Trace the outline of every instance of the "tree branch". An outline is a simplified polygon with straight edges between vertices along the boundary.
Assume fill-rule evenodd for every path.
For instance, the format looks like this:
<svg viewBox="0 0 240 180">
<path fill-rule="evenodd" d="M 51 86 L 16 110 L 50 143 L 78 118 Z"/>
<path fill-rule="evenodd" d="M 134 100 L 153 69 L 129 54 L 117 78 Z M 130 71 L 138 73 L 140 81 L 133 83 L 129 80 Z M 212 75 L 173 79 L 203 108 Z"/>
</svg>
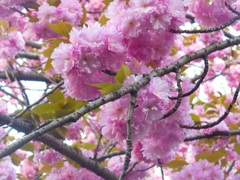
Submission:
<svg viewBox="0 0 240 180">
<path fill-rule="evenodd" d="M 16 60 L 18 58 L 24 58 L 31 59 L 40 60 L 40 55 L 36 53 L 30 52 L 20 51 L 22 52 L 18 52 L 15 56 Z"/>
<path fill-rule="evenodd" d="M 224 49 L 231 46 L 236 45 L 240 43 L 240 36 L 236 37 L 232 38 L 218 43 L 212 44 L 202 49 L 190 54 L 186 55 L 182 57 L 177 61 L 163 68 L 156 70 L 152 71 L 152 72 L 133 84 L 122 88 L 109 94 L 90 102 L 86 105 L 81 108 L 77 111 L 73 113 L 60 118 L 53 119 L 50 123 L 32 132 L 21 139 L 21 141 L 13 143 L 7 147 L 8 151 L 0 152 L 0 158 L 4 157 L 12 153 L 21 147 L 22 142 L 26 143 L 50 131 L 67 123 L 76 121 L 85 114 L 111 101 L 113 101 L 127 94 L 138 90 L 148 84 L 152 78 L 157 76 L 161 77 L 171 72 L 174 72 L 176 66 L 180 68 L 184 65 L 196 59 L 204 57 L 215 51 Z"/>
<path fill-rule="evenodd" d="M 240 130 L 234 130 L 230 131 L 216 131 L 210 134 L 204 134 L 188 137 L 187 136 L 184 140 L 184 142 L 192 141 L 202 139 L 207 139 L 216 137 L 221 136 L 226 136 L 228 137 L 236 135 L 240 135 Z"/>
<path fill-rule="evenodd" d="M 107 169 L 103 167 L 98 163 L 84 156 L 77 150 L 68 146 L 60 140 L 56 139 L 56 138 L 49 134 L 44 134 L 43 136 L 39 136 L 36 140 L 40 141 L 47 145 L 53 149 L 66 156 L 79 164 L 83 167 L 91 171 L 101 177 L 105 179 L 118 180 L 117 176 Z M 7 116 L 0 114 L 0 121 L 1 125 L 8 124 L 12 123 L 11 124 L 11 128 L 12 127 L 15 129 L 20 132 L 23 132 L 27 134 L 31 132 L 33 130 L 34 126 L 32 123 L 27 120 L 23 119 L 19 119 L 15 120 Z"/>
<path fill-rule="evenodd" d="M 126 154 L 123 167 L 121 177 L 120 175 L 120 180 L 123 180 L 125 176 L 128 169 L 131 158 L 132 146 L 132 118 L 136 102 L 137 94 L 137 92 L 132 92 L 131 95 L 130 107 L 129 108 L 127 120 L 127 138 L 126 143 L 127 141 L 127 147 Z"/>
<path fill-rule="evenodd" d="M 41 75 L 34 73 L 30 72 L 26 72 L 10 71 L 0 71 L 0 79 L 9 79 L 10 81 L 14 81 L 14 77 L 17 77 L 15 78 L 19 80 L 34 81 L 40 81 L 48 83 L 52 83 L 49 80 Z"/>
</svg>

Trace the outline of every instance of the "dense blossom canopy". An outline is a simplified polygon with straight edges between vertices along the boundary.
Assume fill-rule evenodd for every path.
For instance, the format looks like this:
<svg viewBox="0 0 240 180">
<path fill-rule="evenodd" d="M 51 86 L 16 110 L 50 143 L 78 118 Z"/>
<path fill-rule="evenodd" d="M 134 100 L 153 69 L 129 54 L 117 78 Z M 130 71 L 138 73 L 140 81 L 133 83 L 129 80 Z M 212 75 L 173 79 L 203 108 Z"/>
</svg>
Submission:
<svg viewBox="0 0 240 180">
<path fill-rule="evenodd" d="M 240 103 L 239 99 L 240 83 L 240 0 L 89 0 L 0 0 L 0 134 L 0 179 L 12 180 L 17 179 L 77 180 L 118 179 L 197 179 L 239 179 L 240 167 L 240 129 Z M 30 81 L 39 81 L 45 83 L 36 85 Z"/>
</svg>

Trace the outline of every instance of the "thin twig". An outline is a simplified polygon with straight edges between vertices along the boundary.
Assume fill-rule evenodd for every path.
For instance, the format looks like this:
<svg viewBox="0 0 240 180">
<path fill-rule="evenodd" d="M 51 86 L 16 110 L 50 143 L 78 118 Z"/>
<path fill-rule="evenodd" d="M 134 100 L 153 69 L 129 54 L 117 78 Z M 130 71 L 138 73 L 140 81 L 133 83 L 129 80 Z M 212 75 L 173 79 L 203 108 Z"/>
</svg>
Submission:
<svg viewBox="0 0 240 180">
<path fill-rule="evenodd" d="M 132 147 L 132 118 L 133 114 L 136 101 L 137 95 L 137 91 L 136 93 L 135 91 L 131 93 L 131 98 L 129 110 L 127 120 L 127 138 L 126 143 L 127 141 L 127 147 L 125 159 L 123 168 L 122 173 L 120 177 L 120 180 L 123 180 L 124 176 L 125 176 L 128 169 L 129 163 L 130 163 Z"/>
<path fill-rule="evenodd" d="M 173 107 L 170 111 L 163 115 L 162 119 L 166 118 L 173 114 L 175 112 L 176 112 L 180 105 L 182 100 L 183 94 L 181 84 L 181 80 L 179 70 L 179 68 L 176 68 L 176 73 L 177 89 L 178 92 L 177 101 L 174 107 L 174 109 Z"/>
<path fill-rule="evenodd" d="M 208 62 L 208 58 L 207 57 L 203 57 L 204 63 L 205 64 L 204 71 L 201 77 L 197 82 L 194 88 L 188 92 L 183 94 L 183 97 L 189 96 L 190 95 L 196 91 L 199 87 L 203 81 L 206 76 L 208 72 L 209 66 Z M 176 99 L 176 97 L 173 97 L 173 99 Z"/>
<path fill-rule="evenodd" d="M 96 160 L 98 153 L 97 155 L 98 151 L 98 147 L 99 148 L 102 137 L 102 134 L 100 134 L 98 140 L 97 145 L 94 152 L 94 156 L 93 159 Z"/>
<path fill-rule="evenodd" d="M 222 136 L 229 137 L 233 136 L 240 135 L 240 130 L 233 130 L 231 131 L 214 131 L 213 133 L 209 134 L 202 134 L 194 136 L 186 137 L 184 140 L 184 142 L 192 141 L 197 140 L 204 139 L 208 139 L 217 137 Z"/>
<path fill-rule="evenodd" d="M 240 15 L 237 16 L 231 19 L 226 23 L 218 27 L 208 29 L 194 30 L 179 30 L 181 29 L 177 30 L 171 29 L 170 32 L 175 33 L 185 33 L 190 34 L 195 33 L 193 34 L 200 33 L 208 33 L 217 31 L 222 30 L 227 27 L 231 25 L 236 21 L 240 19 Z"/>
<path fill-rule="evenodd" d="M 18 114 L 13 117 L 15 118 L 19 118 L 20 117 L 31 108 L 36 105 L 38 104 L 43 100 L 49 95 L 51 94 L 58 88 L 63 84 L 63 81 L 62 81 L 56 85 L 52 90 L 47 93 L 34 103 L 28 106 L 26 107 L 28 108 L 26 108 Z"/>
<path fill-rule="evenodd" d="M 123 150 L 121 151 L 113 152 L 102 156 L 96 159 L 98 162 L 104 161 L 105 159 L 110 158 L 117 156 L 122 155 L 126 153 L 127 152 Z"/>
</svg>

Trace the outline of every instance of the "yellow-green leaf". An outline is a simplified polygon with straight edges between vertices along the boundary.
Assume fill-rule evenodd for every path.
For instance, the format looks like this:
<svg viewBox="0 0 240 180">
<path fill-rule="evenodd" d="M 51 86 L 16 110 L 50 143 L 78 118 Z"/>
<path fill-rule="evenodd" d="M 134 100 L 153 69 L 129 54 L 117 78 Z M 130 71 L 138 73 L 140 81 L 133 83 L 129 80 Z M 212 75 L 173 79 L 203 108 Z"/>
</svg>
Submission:
<svg viewBox="0 0 240 180">
<path fill-rule="evenodd" d="M 100 25 L 105 25 L 109 19 L 104 15 L 98 20 L 100 21 L 98 21 Z"/>
<path fill-rule="evenodd" d="M 235 151 L 240 155 L 240 144 L 237 144 L 237 142 L 234 146 Z"/>
<path fill-rule="evenodd" d="M 211 102 L 210 103 L 206 103 L 204 106 L 204 108 L 206 111 L 209 107 L 210 108 L 216 109 L 216 107 L 215 103 Z"/>
<path fill-rule="evenodd" d="M 60 43 L 65 42 L 66 44 L 66 41 L 65 40 L 60 38 L 55 38 L 57 39 L 52 39 L 47 42 L 49 44 L 50 44 L 48 48 L 41 53 L 46 57 L 50 58 L 52 53 L 56 47 L 58 47 Z"/>
<path fill-rule="evenodd" d="M 50 57 L 47 61 L 43 70 L 43 72 L 45 72 L 49 70 L 53 69 L 52 63 L 52 59 Z"/>
<path fill-rule="evenodd" d="M 20 162 L 21 164 L 21 159 L 16 153 L 12 153 L 10 156 L 12 161 L 14 165 L 19 166 Z"/>
<path fill-rule="evenodd" d="M 111 81 L 110 83 L 104 83 L 94 84 L 90 84 L 91 86 L 96 87 L 101 89 L 106 87 L 110 85 L 111 83 L 112 85 Z"/>
<path fill-rule="evenodd" d="M 28 143 L 21 147 L 22 150 L 33 152 L 34 148 L 34 145 L 33 144 L 29 142 L 30 143 Z"/>
<path fill-rule="evenodd" d="M 178 170 L 183 169 L 181 168 L 185 165 L 189 165 L 188 164 L 185 160 L 174 160 L 170 161 L 170 162 L 166 164 L 166 167 L 172 168 Z"/>
<path fill-rule="evenodd" d="M 223 149 L 219 149 L 218 151 L 210 152 L 207 150 L 197 155 L 195 156 L 197 157 L 195 157 L 197 161 L 200 159 L 204 159 L 208 160 L 208 161 L 213 163 L 216 162 L 224 156 L 226 155 L 226 151 Z"/>
<path fill-rule="evenodd" d="M 99 90 L 102 94 L 106 95 L 104 94 L 108 94 L 121 88 L 122 85 L 119 83 L 113 83 L 115 84 L 111 84 L 105 87 L 100 90 Z"/>
<path fill-rule="evenodd" d="M 45 113 L 48 112 L 49 112 L 53 111 L 54 107 L 53 104 L 49 104 L 43 103 L 45 104 L 40 104 L 36 106 L 32 109 L 32 112 L 40 116 Z"/>
<path fill-rule="evenodd" d="M 82 6 L 82 10 L 83 14 L 80 22 L 82 26 L 86 21 L 87 19 L 87 12 L 85 6 Z"/>
<path fill-rule="evenodd" d="M 62 2 L 59 0 L 47 0 L 48 4 L 52 6 L 56 6 L 56 7 Z"/>
<path fill-rule="evenodd" d="M 57 24 L 53 24 L 49 23 L 48 25 L 52 31 L 56 32 L 58 34 L 68 38 L 70 37 L 69 34 L 73 26 L 72 24 L 65 22 L 60 22 Z"/>
<path fill-rule="evenodd" d="M 123 64 L 120 69 L 117 73 L 115 77 L 115 78 L 118 82 L 122 84 L 126 78 L 126 77 L 131 75 L 132 73 L 131 69 L 127 66 Z"/>
<path fill-rule="evenodd" d="M 62 92 L 58 89 L 54 91 L 55 92 L 47 96 L 47 98 L 51 103 L 55 103 L 63 100 L 64 98 L 64 96 Z"/>
<path fill-rule="evenodd" d="M 200 119 L 198 115 L 191 113 L 190 115 L 192 119 L 195 123 L 199 123 L 200 121 Z"/>
<path fill-rule="evenodd" d="M 54 164 L 49 164 L 45 162 L 41 162 L 43 165 L 42 169 L 38 172 L 39 174 L 46 173 L 50 172 L 52 168 L 57 168 L 58 169 L 63 167 L 64 165 L 64 161 L 59 161 L 58 163 Z"/>
<path fill-rule="evenodd" d="M 74 109 L 75 110 L 80 108 L 87 104 L 87 102 L 79 101 L 76 100 L 70 97 L 67 97 L 66 100 L 66 104 L 61 107 L 64 109 Z"/>
<path fill-rule="evenodd" d="M 89 150 L 93 150 L 97 147 L 96 146 L 95 144 L 87 143 L 82 143 L 81 145 L 80 143 L 78 147 L 81 148 Z"/>
</svg>

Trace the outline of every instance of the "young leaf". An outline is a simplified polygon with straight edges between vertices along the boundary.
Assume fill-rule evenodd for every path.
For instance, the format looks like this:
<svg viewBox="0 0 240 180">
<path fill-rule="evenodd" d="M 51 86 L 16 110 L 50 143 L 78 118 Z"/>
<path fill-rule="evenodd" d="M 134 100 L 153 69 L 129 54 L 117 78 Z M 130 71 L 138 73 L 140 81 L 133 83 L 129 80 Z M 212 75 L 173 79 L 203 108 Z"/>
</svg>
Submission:
<svg viewBox="0 0 240 180">
<path fill-rule="evenodd" d="M 115 77 L 117 81 L 118 82 L 122 84 L 123 84 L 123 83 L 127 76 L 130 76 L 132 73 L 131 69 L 127 66 L 123 64 L 120 69 L 117 73 L 117 75 Z"/>
<path fill-rule="evenodd" d="M 48 25 L 51 29 L 52 30 L 58 34 L 68 38 L 70 37 L 69 34 L 73 26 L 72 24 L 65 22 L 60 22 L 57 24 L 53 24 L 49 23 Z"/>
<path fill-rule="evenodd" d="M 113 83 L 115 84 L 111 84 L 101 89 L 100 92 L 105 95 L 106 94 L 108 94 L 112 92 L 121 88 L 121 84 L 119 83 Z"/>
<path fill-rule="evenodd" d="M 64 96 L 62 92 L 58 89 L 55 91 L 53 91 L 55 92 L 47 96 L 47 99 L 52 103 L 56 103 L 63 100 L 64 98 Z"/>
</svg>

